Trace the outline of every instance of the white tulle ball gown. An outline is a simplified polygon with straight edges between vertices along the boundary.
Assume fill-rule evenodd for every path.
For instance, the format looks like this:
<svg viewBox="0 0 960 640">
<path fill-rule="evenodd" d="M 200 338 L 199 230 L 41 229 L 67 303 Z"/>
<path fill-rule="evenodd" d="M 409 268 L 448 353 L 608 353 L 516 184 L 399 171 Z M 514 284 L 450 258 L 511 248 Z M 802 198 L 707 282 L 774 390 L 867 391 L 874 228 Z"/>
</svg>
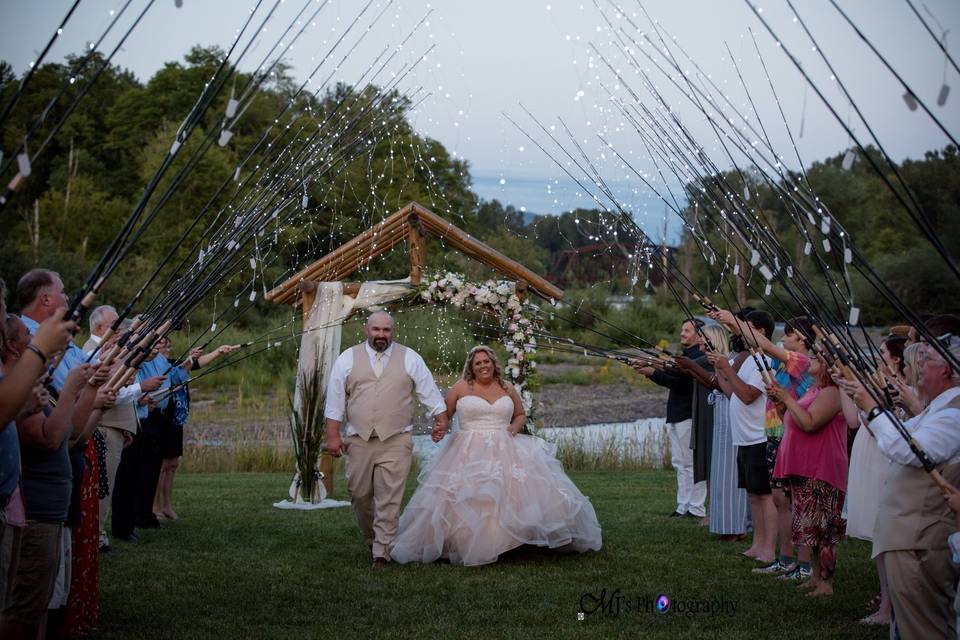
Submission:
<svg viewBox="0 0 960 640">
<path fill-rule="evenodd" d="M 462 429 L 447 436 L 446 443 L 419 475 L 419 485 L 400 518 L 398 534 L 390 553 L 392 560 L 399 563 L 420 562 L 428 563 L 445 557 L 452 563 L 473 566 L 495 562 L 500 554 L 522 545 L 533 545 L 575 551 L 600 550 L 601 530 L 593 506 L 566 475 L 555 456 L 554 446 L 539 438 L 523 435 L 511 436 L 507 430 L 513 413 L 513 401 L 505 395 L 493 403 L 470 394 L 456 401 Z"/>
</svg>

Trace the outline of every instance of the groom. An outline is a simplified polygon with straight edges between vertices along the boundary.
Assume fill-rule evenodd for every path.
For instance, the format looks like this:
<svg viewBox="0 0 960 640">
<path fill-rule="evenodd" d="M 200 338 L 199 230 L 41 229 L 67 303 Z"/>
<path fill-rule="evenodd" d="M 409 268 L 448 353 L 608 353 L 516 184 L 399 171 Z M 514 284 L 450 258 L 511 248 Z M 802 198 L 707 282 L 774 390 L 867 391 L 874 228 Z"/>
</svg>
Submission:
<svg viewBox="0 0 960 640">
<path fill-rule="evenodd" d="M 412 457 L 412 425 L 414 414 L 413 391 L 434 417 L 434 431 L 447 429 L 444 399 L 422 357 L 411 349 L 393 342 L 394 321 L 389 313 L 381 311 L 370 315 L 365 326 L 366 342 L 347 349 L 337 358 L 330 373 L 325 410 L 328 450 L 336 457 L 347 452 L 346 478 L 353 508 L 362 533 L 373 554 L 373 568 L 382 568 L 389 560 L 389 551 L 397 532 L 400 508 Z M 341 427 L 346 422 L 346 442 L 341 437 Z"/>
</svg>

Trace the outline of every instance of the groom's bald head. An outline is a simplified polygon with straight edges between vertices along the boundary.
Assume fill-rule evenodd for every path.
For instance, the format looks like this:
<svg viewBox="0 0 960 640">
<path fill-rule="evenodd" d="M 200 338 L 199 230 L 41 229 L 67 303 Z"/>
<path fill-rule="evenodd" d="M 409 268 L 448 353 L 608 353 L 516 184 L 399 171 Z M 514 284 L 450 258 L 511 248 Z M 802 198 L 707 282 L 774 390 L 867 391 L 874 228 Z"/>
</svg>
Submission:
<svg viewBox="0 0 960 640">
<path fill-rule="evenodd" d="M 393 318 L 387 311 L 378 311 L 371 314 L 368 318 L 364 329 L 368 344 L 376 351 L 381 352 L 385 351 L 389 347 L 393 340 L 393 333 L 394 323 Z"/>
</svg>

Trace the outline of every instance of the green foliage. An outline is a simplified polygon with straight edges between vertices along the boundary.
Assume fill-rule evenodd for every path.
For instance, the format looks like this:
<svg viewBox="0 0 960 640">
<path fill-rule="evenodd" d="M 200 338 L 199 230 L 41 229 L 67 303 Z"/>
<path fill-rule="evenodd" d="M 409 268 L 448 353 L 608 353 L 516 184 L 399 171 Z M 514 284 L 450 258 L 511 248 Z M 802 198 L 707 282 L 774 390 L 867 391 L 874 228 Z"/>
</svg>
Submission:
<svg viewBox="0 0 960 640">
<path fill-rule="evenodd" d="M 807 177 L 813 189 L 881 278 L 914 310 L 934 313 L 955 312 L 960 286 L 892 193 L 862 156 L 849 172 L 841 168 L 842 154 L 808 166 Z M 923 159 L 906 161 L 898 168 L 930 219 L 936 233 L 955 258 L 960 254 L 960 228 L 952 222 L 960 212 L 960 155 L 955 147 L 949 146 L 941 151 L 928 152 Z M 748 177 L 753 205 L 791 258 L 794 268 L 803 273 L 824 301 L 833 299 L 815 259 L 802 253 L 805 242 L 788 214 L 786 202 L 766 184 Z M 685 213 L 689 221 L 700 217 L 697 227 L 708 230 L 706 235 L 717 254 L 717 264 L 709 266 L 686 228 L 677 261 L 702 289 L 716 288 L 725 254 L 731 255 L 728 273 L 737 257 L 735 251 L 720 229 L 724 224 L 702 199 L 699 210 L 690 205 Z M 902 321 L 895 311 L 855 270 L 851 269 L 855 299 L 861 308 L 863 321 L 871 325 Z M 770 308 L 784 315 L 792 315 L 793 300 L 764 299 L 762 280 L 756 276 L 753 290 L 744 288 L 742 292 L 749 303 Z M 821 252 L 830 270 L 841 271 L 842 251 L 835 246 L 830 253 Z M 737 189 L 742 189 L 741 179 L 731 171 L 724 176 Z M 747 255 L 739 258 L 745 274 L 750 271 Z M 883 163 L 876 149 L 867 151 L 878 164 Z M 728 283 L 721 295 L 733 299 Z M 819 245 L 819 235 L 814 233 L 814 243 Z M 693 202 L 699 194 L 690 194 Z"/>
</svg>

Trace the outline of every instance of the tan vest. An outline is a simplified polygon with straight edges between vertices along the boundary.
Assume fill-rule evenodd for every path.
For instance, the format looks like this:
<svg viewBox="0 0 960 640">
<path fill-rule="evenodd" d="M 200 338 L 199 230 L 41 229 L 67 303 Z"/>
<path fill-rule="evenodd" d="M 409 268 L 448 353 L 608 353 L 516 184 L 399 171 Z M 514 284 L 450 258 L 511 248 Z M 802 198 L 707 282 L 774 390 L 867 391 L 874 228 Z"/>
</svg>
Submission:
<svg viewBox="0 0 960 640">
<path fill-rule="evenodd" d="M 353 347 L 353 366 L 346 380 L 346 418 L 364 441 L 368 441 L 374 431 L 381 440 L 385 440 L 401 432 L 412 423 L 414 414 L 414 403 L 413 399 L 414 385 L 413 379 L 407 374 L 404 364 L 406 347 L 394 343 L 387 363 L 379 379 L 375 375 L 364 343 Z"/>
<path fill-rule="evenodd" d="M 947 537 L 957 529 L 955 517 L 935 482 L 923 468 L 891 463 L 881 494 L 873 539 L 872 556 L 889 551 L 948 548 Z M 937 468 L 947 481 L 956 487 L 960 487 L 960 464 L 939 464 Z M 960 409 L 960 396 L 947 404 L 946 408 Z"/>
<path fill-rule="evenodd" d="M 99 422 L 99 426 L 113 428 L 130 432 L 135 434 L 137 432 L 138 424 L 136 412 L 136 406 L 133 402 L 115 406 L 102 414 Z M 90 352 L 98 346 L 91 338 L 84 344 L 83 349 L 86 352 Z"/>
</svg>

